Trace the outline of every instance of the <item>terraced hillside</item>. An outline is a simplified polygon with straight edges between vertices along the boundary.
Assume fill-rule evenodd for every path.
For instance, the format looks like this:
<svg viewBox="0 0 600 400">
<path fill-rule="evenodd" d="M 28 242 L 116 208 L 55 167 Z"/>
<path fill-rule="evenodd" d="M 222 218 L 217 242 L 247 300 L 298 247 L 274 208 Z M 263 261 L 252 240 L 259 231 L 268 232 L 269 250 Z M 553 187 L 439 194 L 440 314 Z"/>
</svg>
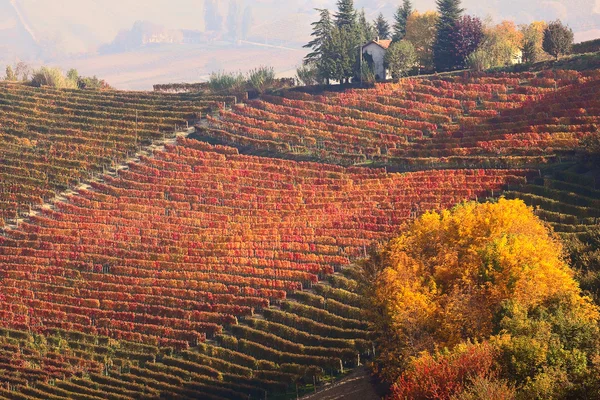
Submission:
<svg viewBox="0 0 600 400">
<path fill-rule="evenodd" d="M 446 208 L 460 201 L 488 195 L 510 184 L 523 183 L 529 171 L 481 170 L 430 171 L 391 175 L 382 170 L 341 167 L 239 155 L 234 148 L 215 147 L 188 139 L 179 139 L 179 144 L 132 164 L 115 179 L 105 175 L 103 183 L 94 183 L 21 224 L 18 229 L 8 229 L 0 240 L 0 263 L 1 323 L 10 337 L 29 343 L 65 335 L 68 343 L 52 348 L 51 356 L 75 357 L 78 373 L 89 369 L 84 362 L 102 360 L 91 369 L 119 379 L 148 379 L 192 390 L 201 390 L 180 384 L 182 375 L 192 383 L 234 372 L 230 384 L 242 382 L 281 391 L 303 377 L 335 372 L 356 364 L 372 350 L 356 296 L 327 286 L 314 286 L 315 294 L 298 293 L 348 263 L 374 241 L 385 239 L 404 221 L 421 210 Z M 47 353 L 36 355 L 37 373 L 28 368 L 4 381 L 21 389 L 25 381 L 37 389 L 26 391 L 31 396 L 49 392 L 46 386 L 57 374 L 45 373 Z M 202 366 L 190 365 L 188 351 L 219 359 Z M 23 343 L 10 340 L 6 357 L 23 353 Z M 156 389 L 168 398 L 175 389 L 156 384 Z M 120 347 L 137 349 L 119 356 Z M 191 360 L 203 365 L 202 357 Z M 215 364 L 216 372 L 205 367 Z M 251 318 L 259 310 L 261 318 Z M 73 373 L 65 367 L 65 377 Z M 344 278 L 334 278 L 338 285 Z"/>
<path fill-rule="evenodd" d="M 534 207 L 538 216 L 549 223 L 555 231 L 564 235 L 577 235 L 585 240 L 588 230 L 598 226 L 600 218 L 600 190 L 597 183 L 598 171 L 577 163 L 565 163 L 540 171 L 540 176 L 529 180 L 528 184 L 514 186 L 503 194 L 508 198 L 518 198 L 524 200 L 526 204 Z"/>
<path fill-rule="evenodd" d="M 268 96 L 236 106 L 232 111 L 222 110 L 220 118 L 211 118 L 209 128 L 200 128 L 200 137 L 214 142 L 236 146 L 243 152 L 258 154 L 272 154 L 299 159 L 313 159 L 346 165 L 359 164 L 385 165 L 402 170 L 419 170 L 428 168 L 473 167 L 500 168 L 541 165 L 569 157 L 581 138 L 597 129 L 600 107 L 597 93 L 600 87 L 600 73 L 596 71 L 585 72 L 567 71 L 545 71 L 538 73 L 502 73 L 487 75 L 466 73 L 461 75 L 406 79 L 396 84 L 379 84 L 371 89 L 312 95 L 291 91 L 279 96 Z"/>
<path fill-rule="evenodd" d="M 365 254 L 370 244 L 390 238 L 403 223 L 427 210 L 448 208 L 463 200 L 505 196 L 523 198 L 559 231 L 581 234 L 597 222 L 598 192 L 582 171 L 571 169 L 582 138 L 596 133 L 600 107 L 596 93 L 600 82 L 598 72 L 548 71 L 540 73 L 467 75 L 409 79 L 368 89 L 313 96 L 293 91 L 225 108 L 234 98 L 121 92 L 70 91 L 0 84 L 1 178 L 3 218 L 11 223 L 20 215 L 19 225 L 5 226 L 0 237 L 0 399 L 118 399 L 149 398 L 254 399 L 295 397 L 297 388 L 357 366 L 372 355 L 374 345 L 354 282 L 344 275 L 345 267 Z M 164 137 L 215 109 L 220 115 L 197 124 L 195 136 L 166 143 Z M 51 206 L 42 204 L 59 193 Z"/>
<path fill-rule="evenodd" d="M 181 95 L 171 95 L 137 92 L 70 90 L 46 88 L 35 88 L 21 84 L 0 83 L 0 227 L 39 206 L 60 192 L 117 164 L 136 153 L 140 148 L 186 127 L 208 112 L 234 100 L 226 97 L 203 97 L 191 94 Z"/>
</svg>

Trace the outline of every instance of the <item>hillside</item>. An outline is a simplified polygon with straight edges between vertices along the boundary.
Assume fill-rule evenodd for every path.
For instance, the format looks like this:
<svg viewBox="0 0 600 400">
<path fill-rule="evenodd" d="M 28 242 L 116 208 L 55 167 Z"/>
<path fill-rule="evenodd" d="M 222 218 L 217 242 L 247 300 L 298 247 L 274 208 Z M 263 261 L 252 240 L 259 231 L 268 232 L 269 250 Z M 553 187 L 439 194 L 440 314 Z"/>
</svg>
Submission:
<svg viewBox="0 0 600 400">
<path fill-rule="evenodd" d="M 132 157 L 143 146 L 172 135 L 178 130 L 182 130 L 211 110 L 219 108 L 224 101 L 231 101 L 225 97 L 203 98 L 193 95 L 166 95 L 136 92 L 101 92 L 48 89 L 40 89 L 18 84 L 2 83 L 0 87 L 0 117 L 2 125 L 0 133 L 0 155 L 3 159 L 0 184 L 0 226 L 12 222 L 41 206 L 57 194 Z"/>
<path fill-rule="evenodd" d="M 366 89 L 308 94 L 293 90 L 234 105 L 234 98 L 196 94 L 172 95 L 140 92 L 59 90 L 7 84 L 0 85 L 1 190 L 4 225 L 0 239 L 0 399 L 110 398 L 253 399 L 295 397 L 297 392 L 310 391 L 312 383 L 336 378 L 373 357 L 373 336 L 348 268 L 367 253 L 370 246 L 393 237 L 403 224 L 428 210 L 444 210 L 462 201 L 502 196 L 522 198 L 558 231 L 583 236 L 599 217 L 600 193 L 593 168 L 583 168 L 577 155 L 582 139 L 596 133 L 600 110 L 596 94 L 600 81 L 598 71 L 549 70 L 540 72 L 470 74 L 411 79 Z"/>
<path fill-rule="evenodd" d="M 600 84 L 600 76 L 597 72 L 546 71 L 538 73 L 503 73 L 484 75 L 467 73 L 463 75 L 403 80 L 397 84 L 379 84 L 374 88 L 316 95 L 288 91 L 281 96 L 268 96 L 236 107 L 231 111 L 223 110 L 219 119 L 209 119 L 210 129 L 200 130 L 201 137 L 219 143 L 233 145 L 246 152 L 274 152 L 284 157 L 315 159 L 346 165 L 366 163 L 402 170 L 463 167 L 510 167 L 543 165 L 559 156 L 569 157 L 581 138 L 596 129 L 594 124 L 598 122 L 598 100 L 595 95 Z"/>
</svg>

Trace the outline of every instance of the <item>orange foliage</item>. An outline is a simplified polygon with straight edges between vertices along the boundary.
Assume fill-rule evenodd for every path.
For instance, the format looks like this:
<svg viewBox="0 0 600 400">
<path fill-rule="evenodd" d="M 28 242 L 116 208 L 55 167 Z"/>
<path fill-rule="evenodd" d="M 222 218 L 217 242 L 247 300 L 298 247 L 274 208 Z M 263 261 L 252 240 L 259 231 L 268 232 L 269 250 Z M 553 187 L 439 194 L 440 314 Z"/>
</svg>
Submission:
<svg viewBox="0 0 600 400">
<path fill-rule="evenodd" d="M 494 319 L 507 301 L 513 301 L 525 309 L 531 309 L 543 305 L 556 297 L 565 298 L 578 305 L 582 318 L 593 321 L 598 318 L 598 311 L 588 300 L 580 296 L 580 290 L 562 256 L 562 246 L 549 232 L 547 228 L 522 201 L 501 199 L 496 203 L 465 203 L 449 211 L 427 213 L 414 222 L 405 233 L 390 242 L 381 255 L 379 276 L 374 295 L 375 304 L 381 312 L 380 327 L 387 332 L 381 340 L 383 346 L 380 359 L 383 363 L 383 375 L 396 379 L 411 357 L 424 351 L 432 352 L 438 349 L 451 348 L 470 339 L 479 341 L 489 338 L 497 327 Z"/>
</svg>

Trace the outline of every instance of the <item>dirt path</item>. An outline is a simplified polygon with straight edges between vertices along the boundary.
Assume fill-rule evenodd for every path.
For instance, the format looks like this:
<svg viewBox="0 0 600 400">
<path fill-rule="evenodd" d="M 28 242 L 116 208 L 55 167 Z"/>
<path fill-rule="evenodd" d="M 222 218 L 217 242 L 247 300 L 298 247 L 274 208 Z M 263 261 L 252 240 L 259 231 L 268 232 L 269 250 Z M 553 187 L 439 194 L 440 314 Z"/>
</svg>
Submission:
<svg viewBox="0 0 600 400">
<path fill-rule="evenodd" d="M 308 395 L 301 398 L 301 400 L 379 400 L 382 398 L 376 393 L 375 389 L 371 383 L 371 378 L 369 373 L 365 367 L 359 368 L 350 375 L 341 381 L 326 389 L 315 394 Z"/>
</svg>

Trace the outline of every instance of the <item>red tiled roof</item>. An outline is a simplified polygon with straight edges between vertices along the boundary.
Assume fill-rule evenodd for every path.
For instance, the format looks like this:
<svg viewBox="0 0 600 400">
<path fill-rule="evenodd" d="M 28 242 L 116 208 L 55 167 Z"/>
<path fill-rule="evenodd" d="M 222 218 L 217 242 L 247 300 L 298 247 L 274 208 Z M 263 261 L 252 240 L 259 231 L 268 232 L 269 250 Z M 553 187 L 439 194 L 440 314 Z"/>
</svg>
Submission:
<svg viewBox="0 0 600 400">
<path fill-rule="evenodd" d="M 363 48 L 373 43 L 378 45 L 384 49 L 388 49 L 392 42 L 392 40 L 374 40 L 364 45 Z"/>
</svg>

